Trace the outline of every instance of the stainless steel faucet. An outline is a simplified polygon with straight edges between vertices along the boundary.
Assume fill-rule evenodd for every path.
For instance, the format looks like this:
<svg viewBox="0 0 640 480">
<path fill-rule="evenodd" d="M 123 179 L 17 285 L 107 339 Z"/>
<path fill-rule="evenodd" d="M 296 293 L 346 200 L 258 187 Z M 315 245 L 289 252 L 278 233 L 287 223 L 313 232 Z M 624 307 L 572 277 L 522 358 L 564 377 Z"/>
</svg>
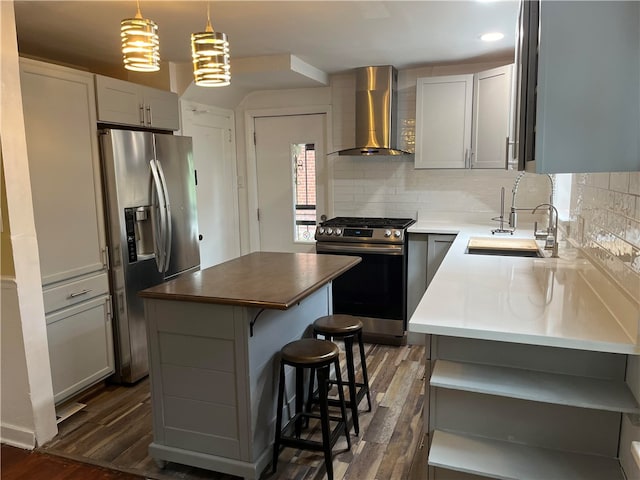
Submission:
<svg viewBox="0 0 640 480">
<path fill-rule="evenodd" d="M 509 217 L 509 226 L 515 230 L 517 226 L 517 211 L 531 211 L 532 207 L 520 208 L 516 207 L 516 198 L 520 181 L 526 172 L 522 171 L 516 178 L 512 192 L 512 202 Z M 554 189 L 555 189 L 553 178 L 550 174 L 546 174 L 551 186 L 550 196 L 548 205 L 553 206 Z M 552 228 L 552 216 L 550 210 L 549 214 L 548 231 L 550 232 Z"/>
<path fill-rule="evenodd" d="M 552 235 L 553 241 L 553 245 L 549 246 L 549 238 L 548 236 L 545 245 L 545 249 L 552 249 L 552 253 L 551 258 L 558 258 L 558 213 L 557 208 L 553 205 L 549 203 L 542 203 L 534 208 L 531 213 L 534 214 L 541 207 L 545 206 L 549 208 L 550 214 L 550 223 L 552 217 L 551 212 L 553 211 L 553 216 L 554 220 L 552 229 L 548 232 Z"/>
</svg>

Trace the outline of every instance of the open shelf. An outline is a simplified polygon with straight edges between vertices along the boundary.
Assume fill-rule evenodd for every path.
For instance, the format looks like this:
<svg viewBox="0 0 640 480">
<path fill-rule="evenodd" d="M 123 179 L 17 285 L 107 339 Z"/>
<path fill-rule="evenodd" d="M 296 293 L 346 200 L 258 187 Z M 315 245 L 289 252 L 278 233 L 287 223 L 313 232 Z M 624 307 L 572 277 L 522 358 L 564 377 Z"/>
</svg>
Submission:
<svg viewBox="0 0 640 480">
<path fill-rule="evenodd" d="M 640 407 L 625 382 L 520 369 L 516 368 L 437 360 L 430 381 L 431 386 L 500 396 L 569 406 L 635 414 L 640 414 Z"/>
<path fill-rule="evenodd" d="M 434 431 L 427 464 L 431 466 L 499 479 L 528 480 L 552 479 L 573 480 L 625 480 L 618 459 L 601 456 L 589 455 L 530 446 L 492 439 L 464 435 L 436 430 Z"/>
</svg>

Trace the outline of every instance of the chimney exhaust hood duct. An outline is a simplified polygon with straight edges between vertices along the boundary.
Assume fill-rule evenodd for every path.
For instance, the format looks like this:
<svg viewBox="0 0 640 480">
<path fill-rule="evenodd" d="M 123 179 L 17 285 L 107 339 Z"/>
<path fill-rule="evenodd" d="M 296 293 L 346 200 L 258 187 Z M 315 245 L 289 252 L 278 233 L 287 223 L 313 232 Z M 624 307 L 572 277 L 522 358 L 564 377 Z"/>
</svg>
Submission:
<svg viewBox="0 0 640 480">
<path fill-rule="evenodd" d="M 392 66 L 369 66 L 356 69 L 356 148 L 338 151 L 338 155 L 359 156 L 388 155 L 404 155 L 410 153 L 396 149 L 397 129 L 397 70 Z"/>
</svg>

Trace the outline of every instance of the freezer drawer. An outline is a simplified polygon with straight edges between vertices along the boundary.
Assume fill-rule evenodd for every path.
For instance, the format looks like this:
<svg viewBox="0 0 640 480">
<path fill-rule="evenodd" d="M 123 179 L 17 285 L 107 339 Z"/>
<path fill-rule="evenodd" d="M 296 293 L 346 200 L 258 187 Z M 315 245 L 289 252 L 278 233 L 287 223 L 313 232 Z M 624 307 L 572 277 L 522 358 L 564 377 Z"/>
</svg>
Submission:
<svg viewBox="0 0 640 480">
<path fill-rule="evenodd" d="M 63 308 L 103 295 L 109 294 L 109 285 L 107 271 L 96 275 L 62 284 L 49 288 L 43 290 L 44 307 L 47 314 Z"/>
<path fill-rule="evenodd" d="M 84 389 L 114 373 L 114 355 L 109 296 L 102 296 L 58 311 L 46 316 L 48 342 L 54 397 L 54 402 L 58 404 Z"/>
</svg>

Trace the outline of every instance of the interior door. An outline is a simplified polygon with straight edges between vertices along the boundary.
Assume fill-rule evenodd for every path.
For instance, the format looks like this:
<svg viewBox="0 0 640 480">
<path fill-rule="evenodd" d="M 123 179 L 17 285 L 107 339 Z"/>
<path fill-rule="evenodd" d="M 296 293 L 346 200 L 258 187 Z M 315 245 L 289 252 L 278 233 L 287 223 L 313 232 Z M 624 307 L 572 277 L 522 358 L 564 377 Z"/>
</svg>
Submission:
<svg viewBox="0 0 640 480">
<path fill-rule="evenodd" d="M 327 210 L 326 193 L 327 176 L 326 171 L 326 121 L 324 113 L 323 114 L 259 117 L 254 118 L 256 156 L 257 190 L 260 247 L 261 251 L 292 252 L 315 252 L 314 234 L 316 223 Z"/>
<path fill-rule="evenodd" d="M 210 106 L 190 104 L 183 106 L 183 133 L 193 138 L 193 158 L 198 180 L 196 189 L 198 209 L 198 226 L 201 237 L 200 244 L 201 270 L 240 256 L 240 244 L 237 183 L 233 115 L 231 111 L 212 111 Z"/>
</svg>

